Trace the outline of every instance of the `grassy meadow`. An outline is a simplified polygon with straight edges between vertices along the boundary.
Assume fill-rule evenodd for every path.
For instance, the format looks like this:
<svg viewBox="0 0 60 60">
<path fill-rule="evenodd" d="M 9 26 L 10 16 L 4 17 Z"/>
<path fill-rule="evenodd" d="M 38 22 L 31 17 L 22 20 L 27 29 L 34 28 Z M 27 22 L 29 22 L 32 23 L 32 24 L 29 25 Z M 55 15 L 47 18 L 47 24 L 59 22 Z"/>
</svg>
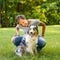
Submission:
<svg viewBox="0 0 60 60">
<path fill-rule="evenodd" d="M 46 45 L 38 54 L 33 56 L 29 54 L 28 53 L 26 57 L 21 57 L 17 56 L 14 52 L 15 48 L 16 48 L 11 41 L 11 37 L 15 34 L 15 28 L 0 28 L 0 60 L 60 60 L 60 44 L 59 46 L 60 42 L 60 25 L 53 25 L 49 26 L 46 26 L 46 28 L 45 37 L 44 37 L 46 40 Z M 21 35 L 23 35 L 23 33 L 21 30 Z M 39 28 L 39 31 L 41 31 L 41 28 Z"/>
</svg>

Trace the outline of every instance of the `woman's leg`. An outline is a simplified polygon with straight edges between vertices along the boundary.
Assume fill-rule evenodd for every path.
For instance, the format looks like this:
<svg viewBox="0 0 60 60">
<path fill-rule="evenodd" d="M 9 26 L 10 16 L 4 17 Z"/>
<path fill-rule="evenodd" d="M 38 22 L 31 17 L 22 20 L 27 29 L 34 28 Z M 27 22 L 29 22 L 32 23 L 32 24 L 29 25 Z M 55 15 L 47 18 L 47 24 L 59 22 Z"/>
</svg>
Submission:
<svg viewBox="0 0 60 60">
<path fill-rule="evenodd" d="M 17 46 L 21 43 L 23 36 L 15 36 L 14 41 L 13 42 L 15 46 Z"/>
<path fill-rule="evenodd" d="M 38 45 L 37 47 L 37 51 L 40 51 L 46 44 L 46 42 L 44 38 L 42 37 L 38 37 L 38 41 L 37 45 Z"/>
</svg>

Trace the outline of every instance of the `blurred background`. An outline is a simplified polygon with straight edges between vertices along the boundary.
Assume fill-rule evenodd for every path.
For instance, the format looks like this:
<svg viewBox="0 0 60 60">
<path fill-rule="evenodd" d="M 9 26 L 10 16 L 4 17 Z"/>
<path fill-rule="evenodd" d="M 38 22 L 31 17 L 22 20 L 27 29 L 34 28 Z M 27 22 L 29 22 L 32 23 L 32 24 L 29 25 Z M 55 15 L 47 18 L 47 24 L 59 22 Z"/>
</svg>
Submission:
<svg viewBox="0 0 60 60">
<path fill-rule="evenodd" d="M 16 20 L 15 19 L 16 15 L 20 14 L 24 14 L 25 15 L 27 19 L 38 19 L 46 23 L 46 25 L 59 25 L 60 23 L 60 0 L 0 0 L 0 27 L 15 27 L 16 25 Z"/>
</svg>

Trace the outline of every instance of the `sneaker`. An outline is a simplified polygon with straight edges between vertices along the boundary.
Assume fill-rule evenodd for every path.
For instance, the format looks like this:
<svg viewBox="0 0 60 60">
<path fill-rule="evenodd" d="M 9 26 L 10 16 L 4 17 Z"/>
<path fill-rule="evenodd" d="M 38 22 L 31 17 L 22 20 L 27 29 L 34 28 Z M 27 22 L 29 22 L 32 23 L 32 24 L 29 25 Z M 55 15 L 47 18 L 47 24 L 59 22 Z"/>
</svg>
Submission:
<svg viewBox="0 0 60 60">
<path fill-rule="evenodd" d="M 20 49 L 21 48 L 16 48 L 15 53 L 17 54 L 15 55 L 22 56 Z"/>
</svg>

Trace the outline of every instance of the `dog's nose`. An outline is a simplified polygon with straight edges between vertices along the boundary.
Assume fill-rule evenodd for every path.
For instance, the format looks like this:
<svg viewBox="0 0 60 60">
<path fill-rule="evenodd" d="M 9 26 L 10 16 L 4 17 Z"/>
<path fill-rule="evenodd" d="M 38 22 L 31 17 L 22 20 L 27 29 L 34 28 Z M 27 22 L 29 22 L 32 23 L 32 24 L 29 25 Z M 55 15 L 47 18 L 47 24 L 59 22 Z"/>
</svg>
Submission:
<svg viewBox="0 0 60 60">
<path fill-rule="evenodd" d="M 31 32 L 30 32 L 31 34 L 33 33 Z"/>
</svg>

